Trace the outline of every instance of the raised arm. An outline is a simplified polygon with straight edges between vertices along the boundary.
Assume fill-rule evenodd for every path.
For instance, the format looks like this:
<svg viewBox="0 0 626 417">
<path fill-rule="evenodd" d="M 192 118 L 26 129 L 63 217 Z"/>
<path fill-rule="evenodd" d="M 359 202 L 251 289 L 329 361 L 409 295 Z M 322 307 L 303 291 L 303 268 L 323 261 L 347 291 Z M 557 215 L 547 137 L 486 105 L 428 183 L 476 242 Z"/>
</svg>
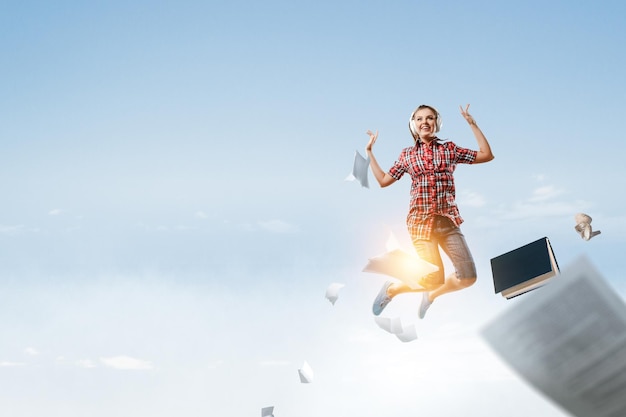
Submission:
<svg viewBox="0 0 626 417">
<path fill-rule="evenodd" d="M 489 144 L 485 136 L 481 130 L 472 116 L 468 113 L 469 103 L 464 110 L 460 105 L 461 114 L 466 120 L 469 124 L 476 139 L 479 149 L 474 163 L 481 163 L 488 162 L 494 159 L 494 156 L 492 152 Z"/>
<path fill-rule="evenodd" d="M 368 130 L 367 133 L 369 135 L 370 139 L 366 147 L 366 151 L 367 155 L 370 160 L 370 167 L 373 174 L 376 179 L 381 187 L 385 187 L 390 185 L 397 180 L 381 169 L 377 161 L 372 152 L 372 148 L 377 139 L 378 135 L 378 130 L 375 134 Z"/>
</svg>

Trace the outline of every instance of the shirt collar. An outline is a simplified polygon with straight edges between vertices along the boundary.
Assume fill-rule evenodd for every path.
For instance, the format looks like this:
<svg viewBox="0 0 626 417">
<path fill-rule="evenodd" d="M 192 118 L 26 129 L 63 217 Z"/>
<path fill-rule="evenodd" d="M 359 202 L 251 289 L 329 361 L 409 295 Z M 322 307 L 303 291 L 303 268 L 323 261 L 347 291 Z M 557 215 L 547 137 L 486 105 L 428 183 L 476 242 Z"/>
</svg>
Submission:
<svg viewBox="0 0 626 417">
<path fill-rule="evenodd" d="M 416 146 L 418 146 L 422 144 L 426 144 L 420 139 L 422 138 L 418 138 L 416 142 Z M 435 143 L 439 143 L 442 142 L 442 139 L 435 137 L 434 141 Z"/>
</svg>

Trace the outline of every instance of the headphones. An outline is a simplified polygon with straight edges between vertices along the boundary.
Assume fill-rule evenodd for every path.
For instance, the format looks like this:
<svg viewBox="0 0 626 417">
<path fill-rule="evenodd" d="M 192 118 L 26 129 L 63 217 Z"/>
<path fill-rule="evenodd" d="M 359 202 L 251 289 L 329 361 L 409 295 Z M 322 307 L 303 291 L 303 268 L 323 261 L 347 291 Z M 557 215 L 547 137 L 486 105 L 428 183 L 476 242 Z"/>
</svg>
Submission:
<svg viewBox="0 0 626 417">
<path fill-rule="evenodd" d="M 440 131 L 442 124 L 442 120 L 440 115 L 438 111 L 433 107 L 429 105 L 424 105 L 422 104 L 415 109 L 412 113 L 409 120 L 409 129 L 414 139 L 417 140 L 418 136 L 418 129 L 414 121 L 414 117 L 417 111 L 421 109 L 428 108 L 434 111 L 435 113 L 436 120 L 435 133 Z"/>
</svg>

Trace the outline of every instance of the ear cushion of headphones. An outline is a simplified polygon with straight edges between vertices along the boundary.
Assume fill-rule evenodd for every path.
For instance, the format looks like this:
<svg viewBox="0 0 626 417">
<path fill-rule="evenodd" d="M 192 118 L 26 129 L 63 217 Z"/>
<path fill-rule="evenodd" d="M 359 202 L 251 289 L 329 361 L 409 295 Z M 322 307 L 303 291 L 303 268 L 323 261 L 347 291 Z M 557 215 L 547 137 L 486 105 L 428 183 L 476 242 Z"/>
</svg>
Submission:
<svg viewBox="0 0 626 417">
<path fill-rule="evenodd" d="M 409 128 L 411 133 L 414 138 L 416 138 L 418 137 L 417 128 L 413 119 L 413 114 L 411 118 L 409 121 Z"/>
</svg>

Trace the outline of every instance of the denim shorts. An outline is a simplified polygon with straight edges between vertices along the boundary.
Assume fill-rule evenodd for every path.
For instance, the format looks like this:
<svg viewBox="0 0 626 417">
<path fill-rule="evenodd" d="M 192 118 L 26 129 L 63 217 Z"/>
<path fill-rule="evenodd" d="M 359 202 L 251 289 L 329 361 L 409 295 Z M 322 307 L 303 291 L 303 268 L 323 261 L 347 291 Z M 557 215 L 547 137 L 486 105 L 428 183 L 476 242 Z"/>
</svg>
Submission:
<svg viewBox="0 0 626 417">
<path fill-rule="evenodd" d="M 424 260 L 438 266 L 439 270 L 426 276 L 419 280 L 420 284 L 428 289 L 433 289 L 443 284 L 445 280 L 444 268 L 439 249 L 440 246 L 450 259 L 455 269 L 457 279 L 465 279 L 476 278 L 476 271 L 474 261 L 460 228 L 449 218 L 442 216 L 436 216 L 434 222 L 430 240 L 418 239 L 414 240 L 413 243 L 418 255 Z"/>
</svg>

